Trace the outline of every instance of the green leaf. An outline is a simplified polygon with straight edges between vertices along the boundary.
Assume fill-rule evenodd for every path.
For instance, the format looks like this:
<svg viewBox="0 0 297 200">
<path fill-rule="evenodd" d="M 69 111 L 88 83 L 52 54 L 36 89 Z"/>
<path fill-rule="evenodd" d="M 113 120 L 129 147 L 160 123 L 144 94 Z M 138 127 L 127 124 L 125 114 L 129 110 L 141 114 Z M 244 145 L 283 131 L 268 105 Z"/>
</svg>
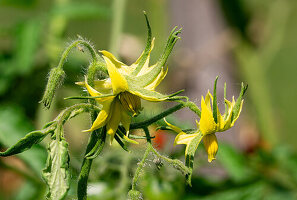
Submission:
<svg viewBox="0 0 297 200">
<path fill-rule="evenodd" d="M 49 188 L 48 192 L 47 197 L 52 200 L 57 200 L 64 199 L 69 189 L 70 181 L 69 165 L 68 144 L 64 139 L 59 140 L 61 141 L 55 140 L 54 140 L 49 144 L 48 151 L 48 157 L 46 165 L 42 172 L 43 177 L 47 184 Z"/>
<path fill-rule="evenodd" d="M 203 137 L 204 136 L 200 133 L 195 138 L 194 137 L 188 145 L 188 151 L 186 152 L 185 165 L 189 168 L 191 172 L 190 173 L 186 175 L 187 182 L 191 187 L 191 179 L 193 167 L 194 157 L 196 151 Z"/>
<path fill-rule="evenodd" d="M 42 141 L 43 139 L 43 138 L 48 134 L 40 131 L 34 131 L 29 133 L 26 136 L 19 140 L 19 141 L 4 152 L 0 152 L 0 156 L 9 156 L 20 153 L 29 149 L 35 144 L 36 144 Z"/>
</svg>

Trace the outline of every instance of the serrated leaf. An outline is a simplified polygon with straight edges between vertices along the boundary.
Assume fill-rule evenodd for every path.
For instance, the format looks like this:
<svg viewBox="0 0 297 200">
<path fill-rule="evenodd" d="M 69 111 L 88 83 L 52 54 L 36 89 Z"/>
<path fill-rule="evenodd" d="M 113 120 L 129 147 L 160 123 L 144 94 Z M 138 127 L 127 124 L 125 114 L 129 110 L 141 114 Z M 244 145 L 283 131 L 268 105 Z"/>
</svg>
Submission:
<svg viewBox="0 0 297 200">
<path fill-rule="evenodd" d="M 20 153 L 29 149 L 35 144 L 36 144 L 42 141 L 43 139 L 47 134 L 40 131 L 35 131 L 28 133 L 26 136 L 19 140 L 19 141 L 4 152 L 0 152 L 0 156 L 9 156 Z"/>
<path fill-rule="evenodd" d="M 48 157 L 46 165 L 42 172 L 43 177 L 47 184 L 49 188 L 48 192 L 47 197 L 52 200 L 57 200 L 64 199 L 69 189 L 70 181 L 69 165 L 68 144 L 64 139 L 59 140 L 61 141 L 55 140 L 54 140 L 49 144 L 48 151 Z"/>
</svg>

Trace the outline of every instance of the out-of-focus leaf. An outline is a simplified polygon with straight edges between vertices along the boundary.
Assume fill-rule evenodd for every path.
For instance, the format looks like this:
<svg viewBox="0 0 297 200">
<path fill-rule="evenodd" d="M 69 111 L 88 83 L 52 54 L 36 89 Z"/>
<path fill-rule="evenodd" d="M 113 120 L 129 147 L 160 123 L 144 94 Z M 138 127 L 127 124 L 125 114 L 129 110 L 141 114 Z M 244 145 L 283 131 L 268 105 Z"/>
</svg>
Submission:
<svg viewBox="0 0 297 200">
<path fill-rule="evenodd" d="M 48 151 L 48 157 L 47 161 L 46 168 L 44 168 L 42 173 L 45 180 L 49 188 L 49 193 L 48 191 L 47 197 L 52 200 L 57 200 L 64 199 L 69 189 L 70 183 L 69 162 L 68 147 L 68 143 L 63 139 L 59 141 L 58 140 L 54 140 L 49 144 Z"/>
<path fill-rule="evenodd" d="M 1 2 L 0 0 L 0 5 L 4 5 L 17 6 L 21 6 L 28 7 L 34 5 L 34 2 L 35 4 L 36 0 L 2 0 Z"/>
<path fill-rule="evenodd" d="M 248 167 L 245 159 L 244 156 L 229 145 L 224 144 L 220 144 L 218 153 L 217 158 L 218 160 L 223 166 L 227 171 L 230 177 L 235 181 L 243 181 L 248 179 L 252 177 L 251 171 L 250 171 Z"/>
<path fill-rule="evenodd" d="M 26 133 L 32 131 L 33 127 L 28 121 L 22 110 L 18 106 L 8 105 L 2 105 L 0 108 L 0 143 L 7 147 L 14 145 L 18 140 L 25 136 Z M 41 146 L 37 144 L 37 145 L 32 146 L 31 150 L 22 153 L 17 155 L 20 158 L 29 166 L 33 169 L 36 174 L 40 174 L 40 172 L 43 167 L 46 160 L 46 153 L 45 149 Z"/>
<path fill-rule="evenodd" d="M 15 54 L 15 66 L 14 66 L 17 71 L 18 74 L 26 74 L 30 72 L 33 68 L 34 66 L 33 64 L 39 42 L 40 33 L 41 29 L 40 22 L 37 20 L 31 20 L 23 23 L 19 28 L 17 32 L 17 36 Z"/>
<path fill-rule="evenodd" d="M 37 187 L 36 183 L 35 185 L 31 182 L 26 182 L 21 188 L 13 199 L 14 200 L 27 200 L 42 199 L 44 191 L 43 186 L 45 185 L 39 185 L 39 187 Z"/>
<path fill-rule="evenodd" d="M 188 197 L 184 199 L 186 200 L 219 200 L 261 200 L 266 199 L 266 191 L 265 189 L 267 188 L 265 184 L 260 182 L 242 187 L 235 188 L 221 192 L 209 195 L 205 197 Z"/>
<path fill-rule="evenodd" d="M 66 18 L 72 18 L 70 19 L 77 18 L 82 19 L 96 18 L 100 17 L 101 18 L 109 18 L 111 12 L 110 8 L 100 5 L 92 3 L 86 2 L 73 2 L 65 5 L 61 5 L 54 8 L 52 14 L 56 15 L 60 15 Z"/>
</svg>

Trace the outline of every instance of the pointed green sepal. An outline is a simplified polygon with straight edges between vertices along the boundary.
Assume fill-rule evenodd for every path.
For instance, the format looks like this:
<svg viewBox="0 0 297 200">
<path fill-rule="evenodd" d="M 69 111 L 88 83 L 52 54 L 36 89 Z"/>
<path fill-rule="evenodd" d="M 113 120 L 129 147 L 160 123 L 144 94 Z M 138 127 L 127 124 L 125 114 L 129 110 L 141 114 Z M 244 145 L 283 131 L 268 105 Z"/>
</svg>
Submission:
<svg viewBox="0 0 297 200">
<path fill-rule="evenodd" d="M 149 55 L 151 50 L 152 40 L 152 33 L 150 25 L 146 12 L 144 10 L 144 14 L 147 26 L 147 43 L 144 51 L 140 58 L 140 60 L 137 66 L 133 72 L 132 75 L 134 75 L 134 76 L 138 74 L 141 70 L 145 63 Z"/>
<path fill-rule="evenodd" d="M 217 119 L 218 113 L 217 98 L 216 87 L 217 89 L 217 84 L 218 76 L 217 76 L 214 83 L 213 96 L 213 103 L 212 101 L 213 107 L 213 117 L 216 124 L 218 121 L 218 117 Z"/>
<path fill-rule="evenodd" d="M 248 85 L 244 85 L 242 82 L 241 86 L 241 90 L 238 98 L 237 99 L 233 109 L 232 114 L 231 121 L 233 122 L 234 119 L 237 119 L 238 115 L 240 114 L 241 108 L 243 97 L 246 92 L 248 88 Z"/>
</svg>

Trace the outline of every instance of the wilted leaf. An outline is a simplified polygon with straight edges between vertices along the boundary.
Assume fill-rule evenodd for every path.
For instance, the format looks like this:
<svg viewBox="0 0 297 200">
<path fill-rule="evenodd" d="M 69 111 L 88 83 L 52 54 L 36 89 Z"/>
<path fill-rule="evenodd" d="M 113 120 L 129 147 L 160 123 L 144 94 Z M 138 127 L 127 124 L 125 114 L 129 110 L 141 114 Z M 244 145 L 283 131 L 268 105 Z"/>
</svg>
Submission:
<svg viewBox="0 0 297 200">
<path fill-rule="evenodd" d="M 47 197 L 52 200 L 57 200 L 64 199 L 69 189 L 70 181 L 69 166 L 68 143 L 63 139 L 59 141 L 58 140 L 54 140 L 49 144 L 48 151 L 48 157 L 47 161 L 46 168 L 44 168 L 42 173 L 45 180 L 49 188 L 49 193 L 48 191 Z"/>
</svg>

